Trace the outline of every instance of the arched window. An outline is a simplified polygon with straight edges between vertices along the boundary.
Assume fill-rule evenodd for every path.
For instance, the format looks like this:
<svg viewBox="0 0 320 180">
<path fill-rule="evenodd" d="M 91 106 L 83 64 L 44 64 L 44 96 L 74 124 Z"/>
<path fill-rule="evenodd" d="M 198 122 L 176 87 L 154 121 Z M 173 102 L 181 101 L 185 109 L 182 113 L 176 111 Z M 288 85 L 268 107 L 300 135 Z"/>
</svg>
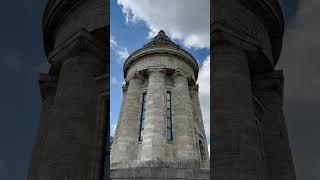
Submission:
<svg viewBox="0 0 320 180">
<path fill-rule="evenodd" d="M 140 125 L 139 140 L 139 141 L 143 141 L 143 137 L 144 123 L 145 118 L 146 104 L 146 92 L 143 93 L 142 102 L 142 108 L 141 112 Z"/>
<path fill-rule="evenodd" d="M 200 154 L 200 158 L 202 161 L 206 159 L 205 154 L 205 148 L 202 141 L 200 139 L 199 142 Z"/>
</svg>

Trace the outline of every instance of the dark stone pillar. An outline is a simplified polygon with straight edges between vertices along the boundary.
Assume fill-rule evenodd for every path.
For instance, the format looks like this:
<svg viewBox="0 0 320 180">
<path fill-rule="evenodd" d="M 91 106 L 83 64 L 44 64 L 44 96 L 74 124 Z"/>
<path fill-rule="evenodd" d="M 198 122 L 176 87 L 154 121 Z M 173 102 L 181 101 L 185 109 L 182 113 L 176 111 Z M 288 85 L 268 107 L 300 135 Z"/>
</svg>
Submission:
<svg viewBox="0 0 320 180">
<path fill-rule="evenodd" d="M 291 152 L 288 137 L 282 106 L 283 104 L 283 71 L 275 71 L 273 72 L 267 73 L 254 76 L 253 83 L 253 87 L 255 96 L 261 101 L 264 106 L 264 114 L 262 118 L 263 128 L 263 139 L 265 155 L 266 163 L 270 180 L 289 179 L 295 179 L 295 174 Z"/>
<path fill-rule="evenodd" d="M 247 54 L 238 47 L 230 45 L 223 45 L 217 44 L 213 50 L 213 87 L 214 91 L 213 96 L 213 137 L 214 137 L 212 149 L 213 153 L 213 175 L 213 179 L 224 180 L 232 180 L 236 179 L 243 180 L 253 180 L 262 179 L 261 170 L 261 164 L 262 158 L 259 149 L 258 134 L 254 114 L 250 75 Z"/>
<path fill-rule="evenodd" d="M 97 153 L 101 151 L 101 144 L 102 138 L 99 137 L 101 132 L 101 127 L 98 126 L 99 122 L 98 113 L 98 95 L 96 77 L 102 75 L 105 61 L 103 46 L 90 36 L 90 34 L 84 31 L 80 31 L 54 51 L 50 56 L 50 60 L 58 73 L 57 89 L 52 110 L 48 118 L 48 133 L 44 150 L 44 154 L 43 163 L 41 169 L 38 173 L 38 180 L 45 180 L 70 179 L 77 179 L 81 180 L 88 179 L 96 179 L 101 170 L 97 165 Z"/>
<path fill-rule="evenodd" d="M 40 180 L 38 177 L 39 172 L 41 172 L 41 167 L 43 167 L 43 162 L 45 155 L 45 147 L 47 142 L 48 130 L 50 124 L 49 123 L 48 117 L 50 117 L 50 113 L 52 112 L 56 90 L 56 79 L 52 76 L 44 74 L 40 76 L 40 86 L 42 97 L 42 111 L 40 116 L 40 120 L 38 128 L 36 142 L 34 145 L 32 154 L 32 158 L 29 169 L 28 180 Z"/>
</svg>

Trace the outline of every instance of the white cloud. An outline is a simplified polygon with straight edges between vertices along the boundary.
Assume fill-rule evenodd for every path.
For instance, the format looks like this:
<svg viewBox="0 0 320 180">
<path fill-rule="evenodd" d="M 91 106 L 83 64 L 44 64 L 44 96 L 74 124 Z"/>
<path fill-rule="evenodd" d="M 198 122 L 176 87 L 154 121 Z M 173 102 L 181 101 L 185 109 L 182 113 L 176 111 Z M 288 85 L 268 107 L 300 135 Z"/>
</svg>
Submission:
<svg viewBox="0 0 320 180">
<path fill-rule="evenodd" d="M 137 21 L 141 21 L 145 22 L 149 29 L 149 38 L 154 36 L 162 29 L 172 38 L 182 41 L 183 45 L 189 48 L 210 48 L 210 0 L 183 0 L 179 1 L 175 0 L 174 1 L 170 0 L 153 1 L 149 0 L 139 0 L 139 2 L 128 0 L 117 0 L 118 4 L 122 6 L 122 11 L 125 15 L 127 24 L 128 22 L 136 23 Z"/>
<path fill-rule="evenodd" d="M 111 85 L 115 85 L 119 83 L 119 82 L 116 77 L 111 77 Z"/>
<path fill-rule="evenodd" d="M 210 144 L 208 144 L 208 154 L 210 158 Z"/>
<path fill-rule="evenodd" d="M 206 135 L 208 141 L 210 138 L 210 56 L 208 56 L 205 60 L 200 68 L 198 79 L 199 89 L 199 96 L 200 104 L 202 112 L 203 119 Z"/>
<path fill-rule="evenodd" d="M 117 57 L 117 61 L 121 64 L 126 60 L 129 55 L 129 53 L 127 49 L 127 48 L 120 46 L 117 41 L 116 41 L 114 36 L 111 35 L 110 41 L 110 45 L 112 52 L 113 50 L 115 54 L 116 54 L 118 58 Z"/>
<path fill-rule="evenodd" d="M 117 121 L 112 124 L 111 125 L 111 129 L 110 136 L 113 136 L 114 138 L 116 128 L 118 121 Z"/>
</svg>

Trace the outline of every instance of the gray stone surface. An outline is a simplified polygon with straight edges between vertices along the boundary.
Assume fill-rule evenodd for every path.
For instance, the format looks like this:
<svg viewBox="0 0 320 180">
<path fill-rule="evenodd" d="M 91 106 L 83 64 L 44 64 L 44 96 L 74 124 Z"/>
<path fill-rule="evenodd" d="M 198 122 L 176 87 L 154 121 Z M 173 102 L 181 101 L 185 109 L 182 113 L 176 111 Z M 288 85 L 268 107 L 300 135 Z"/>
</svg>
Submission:
<svg viewBox="0 0 320 180">
<path fill-rule="evenodd" d="M 166 134 L 166 116 L 165 101 L 166 97 L 165 84 L 164 72 L 160 69 L 150 69 L 148 73 L 149 79 L 148 83 L 147 96 L 146 109 L 145 116 L 144 131 L 142 135 L 143 137 L 141 155 L 141 161 L 158 160 L 165 160 L 165 145 L 167 141 Z"/>
<path fill-rule="evenodd" d="M 174 134 L 174 140 L 175 142 L 173 151 L 177 161 L 199 161 L 198 151 L 196 148 L 197 146 L 195 130 L 195 117 L 193 113 L 187 77 L 186 77 L 180 72 L 176 72 L 173 77 L 175 86 L 173 92 L 173 96 L 175 100 L 173 103 L 173 126 L 176 127 L 173 132 Z"/>
<path fill-rule="evenodd" d="M 71 0 L 66 1 L 60 0 L 49 0 L 44 12 L 43 21 L 43 29 L 45 50 L 51 67 L 48 73 L 40 76 L 40 85 L 43 102 L 43 110 L 38 130 L 37 140 L 34 146 L 28 177 L 29 180 L 86 179 L 102 179 L 104 166 L 109 170 L 109 163 L 105 164 L 104 161 L 108 161 L 109 154 L 105 149 L 105 141 L 109 128 L 108 118 L 109 104 L 109 75 L 107 71 L 109 68 L 109 61 L 105 60 L 109 56 L 107 52 L 107 35 L 109 31 L 109 22 L 107 13 L 109 1 Z"/>
<path fill-rule="evenodd" d="M 209 179 L 209 168 L 207 146 L 198 96 L 196 80 L 198 76 L 198 66 L 196 60 L 187 52 L 174 43 L 167 37 L 163 31 L 160 31 L 158 35 L 149 43 L 129 56 L 124 65 L 124 77 L 126 81 L 124 103 L 121 108 L 121 112 L 116 131 L 111 154 L 111 179 L 131 179 L 135 178 L 148 179 Z M 167 138 L 166 92 L 171 92 L 172 132 L 173 139 L 170 142 Z M 139 141 L 140 124 L 142 105 L 141 99 L 143 92 L 147 94 L 143 135 L 143 140 Z M 132 79 L 140 79 L 139 85 L 135 87 L 135 93 L 130 93 L 131 83 Z M 203 141 L 205 158 L 200 161 L 200 153 L 199 140 Z M 126 148 L 120 149 L 121 144 L 126 144 Z M 133 98 L 137 103 L 132 103 Z M 130 118 L 130 122 L 126 121 Z"/>
<path fill-rule="evenodd" d="M 211 171 L 212 178 L 216 180 L 232 180 L 236 179 L 251 180 L 260 179 L 264 180 L 295 179 L 295 175 L 282 108 L 282 93 L 283 79 L 280 72 L 275 69 L 281 50 L 284 27 L 282 11 L 277 0 L 263 0 L 259 1 L 249 0 L 245 1 L 235 0 L 226 1 L 222 0 L 216 0 L 211 3 L 213 11 L 211 13 L 211 44 L 214 48 L 211 54 L 213 61 L 213 94 L 212 98 L 213 106 L 213 145 L 211 149 L 213 156 L 213 167 Z"/>
<path fill-rule="evenodd" d="M 167 179 L 174 180 L 184 179 L 195 180 L 208 180 L 210 177 L 208 173 L 208 170 L 199 170 L 185 169 L 163 168 L 148 168 L 138 167 L 140 168 L 120 169 L 112 169 L 111 171 L 111 175 L 112 179 L 126 180 L 133 179 L 140 179 L 157 180 L 161 179 L 163 180 Z"/>
<path fill-rule="evenodd" d="M 140 113 L 139 115 L 140 107 L 139 109 L 141 103 L 140 98 L 139 83 L 140 85 L 139 79 L 133 77 L 129 82 L 128 89 L 126 93 L 125 100 L 122 107 L 120 119 L 117 125 L 117 129 L 122 129 L 116 132 L 114 141 L 119 143 L 113 143 L 113 154 L 111 157 L 111 162 L 127 162 L 135 159 L 137 155 L 137 143 L 135 143 L 138 138 L 137 132 L 139 131 L 139 123 Z M 116 159 L 115 157 L 120 157 Z"/>
<path fill-rule="evenodd" d="M 285 179 L 295 179 L 295 175 L 292 157 L 290 147 L 288 140 L 288 135 L 283 112 L 282 108 L 283 102 L 283 71 L 279 70 L 271 73 L 262 74 L 255 77 L 253 81 L 254 93 L 257 98 L 261 101 L 264 106 L 264 115 L 261 119 L 263 125 L 263 137 L 264 149 L 266 160 L 266 165 L 267 165 L 271 180 L 275 180 L 281 177 Z"/>
</svg>

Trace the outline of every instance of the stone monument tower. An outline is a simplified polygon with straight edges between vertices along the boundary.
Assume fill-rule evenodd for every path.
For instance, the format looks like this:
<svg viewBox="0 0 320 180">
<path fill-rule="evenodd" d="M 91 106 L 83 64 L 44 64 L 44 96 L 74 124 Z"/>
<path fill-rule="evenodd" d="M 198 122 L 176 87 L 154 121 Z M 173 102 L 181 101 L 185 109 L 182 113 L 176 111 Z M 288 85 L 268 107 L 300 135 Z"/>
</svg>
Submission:
<svg viewBox="0 0 320 180">
<path fill-rule="evenodd" d="M 43 19 L 43 35 L 45 51 L 51 66 L 48 74 L 40 74 L 40 88 L 43 104 L 43 108 L 39 125 L 37 138 L 33 150 L 32 158 L 29 170 L 28 180 L 97 180 L 102 179 L 105 159 L 107 153 L 104 143 L 105 136 L 109 134 L 108 114 L 109 102 L 109 58 L 109 39 L 109 1 L 103 0 L 49 0 L 45 9 Z"/>
<path fill-rule="evenodd" d="M 295 180 L 295 174 L 282 107 L 283 103 L 283 71 L 275 69 L 281 52 L 284 27 L 283 15 L 278 0 L 214 0 L 212 4 L 211 41 L 213 64 L 213 94 L 212 98 L 213 106 L 213 143 L 212 147 L 213 159 L 213 166 L 210 173 L 214 180 L 233 180 L 237 179 L 250 180 Z"/>
<path fill-rule="evenodd" d="M 198 96 L 198 85 L 196 84 L 198 73 L 198 65 L 195 59 L 187 52 L 171 41 L 164 31 L 160 31 L 149 43 L 129 56 L 124 65 L 124 72 L 125 84 L 123 87 L 123 100 L 111 153 L 111 179 L 131 179 L 135 178 L 162 179 L 209 179 L 208 153 L 205 133 Z"/>
</svg>

